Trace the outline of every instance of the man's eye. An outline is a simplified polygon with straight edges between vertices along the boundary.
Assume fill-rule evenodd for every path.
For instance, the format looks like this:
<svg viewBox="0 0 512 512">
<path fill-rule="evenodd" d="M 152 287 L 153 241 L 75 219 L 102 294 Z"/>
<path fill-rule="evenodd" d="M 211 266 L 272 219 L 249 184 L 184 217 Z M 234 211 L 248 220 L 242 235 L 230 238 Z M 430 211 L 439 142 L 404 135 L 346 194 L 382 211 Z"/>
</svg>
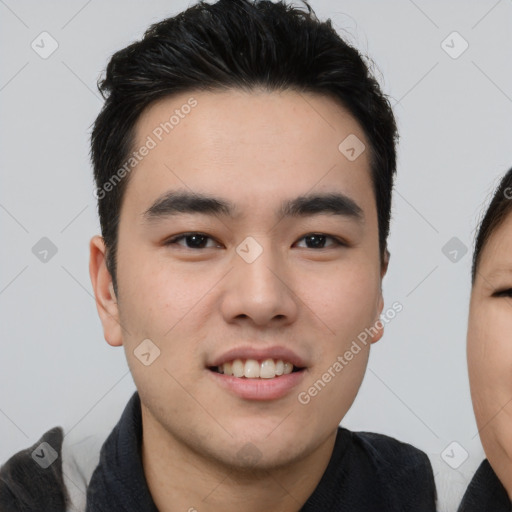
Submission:
<svg viewBox="0 0 512 512">
<path fill-rule="evenodd" d="M 297 247 L 304 247 L 312 249 L 322 249 L 328 247 L 337 246 L 341 246 L 346 245 L 336 238 L 328 235 L 317 233 L 312 233 L 314 234 L 309 234 L 300 239 L 297 243 Z"/>
<path fill-rule="evenodd" d="M 185 234 L 178 235 L 166 241 L 164 245 L 179 245 L 187 248 L 196 249 L 201 249 L 213 247 L 219 247 L 219 244 L 212 238 L 207 235 L 200 233 L 183 233 Z"/>
</svg>

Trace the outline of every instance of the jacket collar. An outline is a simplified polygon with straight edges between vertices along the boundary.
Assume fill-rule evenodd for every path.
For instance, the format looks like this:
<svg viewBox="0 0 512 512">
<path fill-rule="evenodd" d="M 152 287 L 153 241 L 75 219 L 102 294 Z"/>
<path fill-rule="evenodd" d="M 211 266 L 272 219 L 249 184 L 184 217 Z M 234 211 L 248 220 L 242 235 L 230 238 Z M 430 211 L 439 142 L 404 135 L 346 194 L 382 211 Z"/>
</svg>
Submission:
<svg viewBox="0 0 512 512">
<path fill-rule="evenodd" d="M 114 512 L 143 510 L 150 512 L 158 512 L 150 494 L 143 470 L 141 453 L 142 439 L 142 422 L 140 398 L 136 391 L 130 399 L 123 412 L 120 420 L 102 446 L 99 463 L 92 476 L 87 492 L 87 501 L 86 512 Z"/>
<path fill-rule="evenodd" d="M 86 512 L 126 512 L 143 510 L 149 512 L 159 512 L 152 499 L 144 474 L 141 455 L 142 439 L 142 421 L 140 397 L 136 391 L 130 399 L 122 414 L 121 419 L 112 431 L 101 448 L 99 464 L 95 469 L 88 487 Z M 319 484 L 301 510 L 308 511 L 323 509 L 321 504 L 334 499 L 332 488 L 332 479 L 341 466 L 341 459 L 345 456 L 349 442 L 350 433 L 344 429 L 338 428 L 335 447 L 327 468 Z"/>
</svg>

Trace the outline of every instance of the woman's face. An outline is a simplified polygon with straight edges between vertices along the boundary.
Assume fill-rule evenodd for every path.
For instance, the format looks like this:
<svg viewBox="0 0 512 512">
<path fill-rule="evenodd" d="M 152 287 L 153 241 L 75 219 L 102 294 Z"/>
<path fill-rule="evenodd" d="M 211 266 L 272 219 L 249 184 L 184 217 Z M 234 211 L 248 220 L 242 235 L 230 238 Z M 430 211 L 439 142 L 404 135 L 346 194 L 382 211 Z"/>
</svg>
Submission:
<svg viewBox="0 0 512 512">
<path fill-rule="evenodd" d="M 487 458 L 512 499 L 512 212 L 490 237 L 483 249 L 472 289 L 467 339 L 468 343 L 468 361 L 472 400 L 480 436 Z"/>
</svg>

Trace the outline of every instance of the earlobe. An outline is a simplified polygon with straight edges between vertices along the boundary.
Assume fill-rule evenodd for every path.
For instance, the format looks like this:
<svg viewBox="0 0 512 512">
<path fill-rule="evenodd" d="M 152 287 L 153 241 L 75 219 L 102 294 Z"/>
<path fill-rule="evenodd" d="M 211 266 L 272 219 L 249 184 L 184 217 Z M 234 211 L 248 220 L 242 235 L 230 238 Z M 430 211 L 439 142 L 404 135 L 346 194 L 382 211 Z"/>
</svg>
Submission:
<svg viewBox="0 0 512 512">
<path fill-rule="evenodd" d="M 94 291 L 97 309 L 103 328 L 105 340 L 112 346 L 122 346 L 122 332 L 119 320 L 119 313 L 116 294 L 115 294 L 111 275 L 106 264 L 106 247 L 103 238 L 98 235 L 92 238 L 90 242 L 90 256 L 89 269 L 91 281 Z"/>
</svg>

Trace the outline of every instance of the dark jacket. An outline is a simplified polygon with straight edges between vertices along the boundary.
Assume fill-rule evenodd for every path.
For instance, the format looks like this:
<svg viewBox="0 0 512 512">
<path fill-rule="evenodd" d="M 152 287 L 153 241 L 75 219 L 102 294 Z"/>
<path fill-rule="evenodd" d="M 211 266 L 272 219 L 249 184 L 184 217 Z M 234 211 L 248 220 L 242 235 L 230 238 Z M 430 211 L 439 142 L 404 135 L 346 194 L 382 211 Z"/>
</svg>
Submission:
<svg viewBox="0 0 512 512">
<path fill-rule="evenodd" d="M 511 502 L 506 491 L 487 460 L 484 460 L 477 470 L 466 491 L 457 512 L 510 512 L 512 509 Z"/>
<path fill-rule="evenodd" d="M 355 432 L 339 427 L 334 449 L 328 466 L 317 487 L 302 508 L 301 512 L 328 512 L 333 511 L 364 512 L 435 512 L 435 486 L 430 462 L 424 453 L 413 447 L 386 436 L 372 433 Z M 120 420 L 102 446 L 99 460 L 85 489 L 87 503 L 85 508 L 87 512 L 157 511 L 147 486 L 141 460 L 142 422 L 139 394 L 135 392 L 126 407 Z M 63 478 L 61 453 L 63 430 L 55 426 L 30 448 L 17 453 L 0 469 L 0 508 L 1 512 L 26 511 L 69 512 L 79 510 L 69 497 L 74 490 L 72 478 Z"/>
</svg>

